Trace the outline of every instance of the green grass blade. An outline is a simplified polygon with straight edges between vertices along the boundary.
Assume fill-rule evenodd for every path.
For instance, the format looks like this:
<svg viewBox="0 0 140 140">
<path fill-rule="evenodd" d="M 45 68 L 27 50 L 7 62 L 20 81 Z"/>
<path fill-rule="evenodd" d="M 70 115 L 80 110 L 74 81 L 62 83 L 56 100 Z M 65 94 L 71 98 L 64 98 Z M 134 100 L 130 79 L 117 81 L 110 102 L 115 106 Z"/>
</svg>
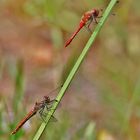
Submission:
<svg viewBox="0 0 140 140">
<path fill-rule="evenodd" d="M 55 102 L 52 107 L 52 110 L 49 111 L 47 116 L 46 118 L 46 122 L 47 123 L 43 122 L 38 130 L 35 135 L 33 139 L 34 140 L 38 140 L 41 136 L 47 125 L 51 117 L 55 111 L 57 107 L 65 93 L 65 92 L 72 80 L 77 71 L 85 57 L 88 51 L 96 38 L 99 33 L 99 32 L 107 19 L 107 18 L 109 15 L 112 9 L 115 5 L 117 1 L 118 0 L 111 0 L 111 1 L 108 6 L 104 13 L 102 18 L 101 19 L 99 23 L 96 27 L 94 31 L 86 45 L 79 57 L 69 74 L 66 80 L 57 97 L 56 96 L 56 100 L 59 102 Z"/>
<path fill-rule="evenodd" d="M 13 100 L 13 106 L 15 114 L 16 114 L 18 110 L 19 104 L 21 101 L 23 97 L 24 91 L 24 71 L 23 64 L 22 60 L 18 60 L 16 68 L 15 81 L 15 92 Z"/>
</svg>

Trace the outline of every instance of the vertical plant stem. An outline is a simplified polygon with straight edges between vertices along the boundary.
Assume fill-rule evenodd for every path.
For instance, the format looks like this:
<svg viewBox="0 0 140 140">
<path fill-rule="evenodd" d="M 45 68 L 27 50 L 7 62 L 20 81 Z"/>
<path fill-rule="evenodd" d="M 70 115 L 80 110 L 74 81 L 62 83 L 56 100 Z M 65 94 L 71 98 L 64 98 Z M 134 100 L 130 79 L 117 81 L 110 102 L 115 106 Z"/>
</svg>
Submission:
<svg viewBox="0 0 140 140">
<path fill-rule="evenodd" d="M 69 74 L 66 80 L 57 97 L 56 98 L 57 102 L 54 103 L 51 110 L 49 111 L 47 116 L 46 118 L 46 122 L 47 123 L 43 122 L 38 130 L 35 135 L 33 140 L 38 140 L 45 129 L 45 128 L 47 125 L 52 116 L 61 100 L 65 93 L 65 92 L 72 80 L 77 71 L 85 57 L 88 51 L 95 40 L 99 32 L 104 24 L 112 9 L 115 5 L 117 1 L 118 0 L 111 0 L 111 1 L 105 11 L 102 18 L 101 19 L 95 29 L 87 43 L 79 57 L 76 62 Z"/>
</svg>

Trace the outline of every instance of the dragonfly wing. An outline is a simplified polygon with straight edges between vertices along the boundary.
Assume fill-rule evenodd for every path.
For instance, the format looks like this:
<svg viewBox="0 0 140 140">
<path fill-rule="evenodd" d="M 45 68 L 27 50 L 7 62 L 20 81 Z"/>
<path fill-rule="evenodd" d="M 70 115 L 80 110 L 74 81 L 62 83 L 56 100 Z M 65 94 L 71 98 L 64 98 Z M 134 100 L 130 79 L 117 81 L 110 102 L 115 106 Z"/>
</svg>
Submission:
<svg viewBox="0 0 140 140">
<path fill-rule="evenodd" d="M 57 122 L 58 120 L 53 116 L 51 116 L 50 122 Z"/>
<path fill-rule="evenodd" d="M 48 112 L 44 112 L 44 110 L 40 112 L 39 112 L 41 119 L 45 122 L 47 121 L 45 121 L 48 114 Z M 50 121 L 52 122 L 56 122 L 58 120 L 53 116 L 52 115 Z"/>
<path fill-rule="evenodd" d="M 57 100 L 55 100 L 51 101 L 51 102 L 46 104 L 46 108 L 48 112 L 49 111 L 52 109 L 53 103 L 57 102 Z M 58 106 L 57 107 L 57 108 L 60 107 L 61 107 L 61 103 L 60 102 Z"/>
<path fill-rule="evenodd" d="M 46 118 L 48 114 L 49 113 L 44 113 L 40 116 L 43 121 L 46 122 Z M 53 116 L 51 116 L 50 121 L 51 122 L 57 122 L 57 119 Z"/>
</svg>

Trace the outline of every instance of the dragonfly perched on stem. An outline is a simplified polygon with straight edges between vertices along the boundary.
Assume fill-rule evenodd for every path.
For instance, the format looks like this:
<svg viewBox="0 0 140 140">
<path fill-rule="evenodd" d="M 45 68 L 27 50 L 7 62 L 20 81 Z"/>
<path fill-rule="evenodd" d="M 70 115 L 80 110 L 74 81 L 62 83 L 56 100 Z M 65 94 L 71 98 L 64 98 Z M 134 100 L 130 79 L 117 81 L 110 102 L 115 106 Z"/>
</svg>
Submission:
<svg viewBox="0 0 140 140">
<path fill-rule="evenodd" d="M 99 15 L 100 11 L 102 11 L 102 9 L 93 9 L 89 11 L 88 11 L 85 13 L 84 14 L 81 19 L 77 30 L 76 30 L 70 38 L 65 44 L 65 48 L 66 47 L 71 43 L 74 38 L 83 27 L 86 27 L 88 30 L 88 32 L 89 30 L 91 34 L 90 26 L 93 21 L 97 24 L 98 24 L 97 18 L 101 18 L 102 16 Z"/>
<path fill-rule="evenodd" d="M 38 112 L 39 112 L 40 116 L 41 117 L 44 122 L 45 120 L 45 116 L 46 118 L 47 113 L 44 112 L 45 107 L 47 110 L 48 111 L 50 111 L 51 108 L 53 103 L 57 101 L 58 100 L 52 99 L 54 100 L 50 100 L 49 96 L 44 96 L 44 99 L 42 101 L 38 102 L 36 102 L 34 106 L 31 110 L 20 122 L 17 126 L 11 133 L 12 134 L 18 133 L 16 132 L 32 117 Z M 53 116 L 50 118 L 54 120 L 52 121 L 54 121 L 58 120 Z M 55 90 L 58 89 L 57 87 Z M 53 89 L 52 93 L 54 91 Z M 62 85 L 61 86 L 62 88 Z"/>
<path fill-rule="evenodd" d="M 89 32 L 92 33 L 91 29 L 90 31 L 90 26 L 93 21 L 94 21 L 94 23 L 98 24 L 98 23 L 97 19 L 102 17 L 101 15 L 100 17 L 100 12 L 104 11 L 102 10 L 104 9 L 97 9 L 95 8 L 91 10 L 84 13 L 80 21 L 79 25 L 77 29 L 70 38 L 65 44 L 65 48 L 66 47 L 71 43 L 74 38 L 83 27 L 86 27 Z M 115 2 L 118 3 L 119 3 L 119 1 L 119 0 Z M 111 15 L 116 15 L 114 14 L 113 14 Z"/>
</svg>

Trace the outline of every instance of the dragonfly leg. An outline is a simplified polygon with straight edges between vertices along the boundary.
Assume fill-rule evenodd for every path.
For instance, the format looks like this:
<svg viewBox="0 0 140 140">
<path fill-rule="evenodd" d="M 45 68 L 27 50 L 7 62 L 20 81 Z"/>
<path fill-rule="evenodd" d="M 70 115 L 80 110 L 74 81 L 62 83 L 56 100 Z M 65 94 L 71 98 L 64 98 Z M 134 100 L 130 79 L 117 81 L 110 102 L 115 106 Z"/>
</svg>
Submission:
<svg viewBox="0 0 140 140">
<path fill-rule="evenodd" d="M 49 102 L 50 104 L 54 102 L 59 102 L 55 99 L 54 99 Z"/>
<path fill-rule="evenodd" d="M 59 102 L 55 99 L 53 100 L 51 100 L 51 101 L 47 103 L 47 105 L 51 105 L 55 102 Z"/>
<path fill-rule="evenodd" d="M 102 18 L 104 16 L 99 16 L 96 18 Z"/>
<path fill-rule="evenodd" d="M 92 17 L 92 18 L 97 25 L 98 23 L 98 22 L 94 16 L 93 14 Z"/>
<path fill-rule="evenodd" d="M 94 16 L 94 20 L 97 25 L 98 23 L 98 22 Z"/>
<path fill-rule="evenodd" d="M 84 26 L 88 32 L 90 32 L 91 35 L 92 33 L 91 29 L 86 26 Z"/>
</svg>

